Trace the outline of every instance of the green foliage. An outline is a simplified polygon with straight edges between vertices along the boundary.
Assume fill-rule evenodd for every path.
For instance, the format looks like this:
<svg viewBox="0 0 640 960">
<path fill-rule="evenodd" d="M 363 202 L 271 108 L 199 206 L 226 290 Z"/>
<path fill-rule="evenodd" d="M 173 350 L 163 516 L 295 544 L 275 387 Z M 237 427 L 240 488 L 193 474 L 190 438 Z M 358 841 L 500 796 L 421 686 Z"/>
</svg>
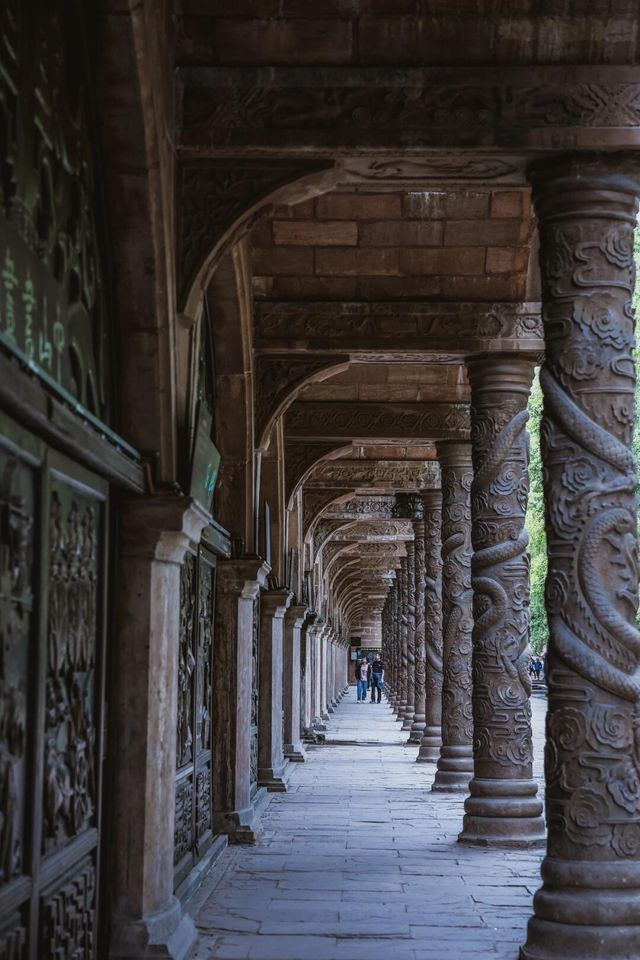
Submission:
<svg viewBox="0 0 640 960">
<path fill-rule="evenodd" d="M 546 539 L 544 520 L 544 505 L 542 479 L 542 466 L 540 446 L 540 426 L 542 415 L 542 394 L 537 371 L 536 373 L 528 407 L 530 418 L 528 426 L 530 435 L 529 500 L 526 521 L 530 539 L 531 570 L 531 647 L 534 653 L 541 653 L 548 643 L 548 629 L 544 601 L 544 591 L 547 568 Z M 637 464 L 640 464 L 640 420 L 636 419 L 632 447 Z M 635 231 L 634 252 L 637 276 L 640 277 L 640 225 Z M 636 316 L 640 310 L 640 282 L 636 282 L 633 304 Z M 636 346 L 634 353 L 637 365 L 640 358 L 640 347 Z M 638 409 L 638 399 L 639 387 L 636 383 L 636 409 Z"/>
<path fill-rule="evenodd" d="M 530 418 L 528 425 L 530 437 L 529 496 L 526 523 L 530 539 L 529 548 L 531 559 L 531 646 L 534 653 L 541 654 L 547 644 L 548 631 L 544 600 L 544 592 L 547 567 L 546 536 L 544 522 L 544 506 L 540 441 L 540 426 L 542 415 L 542 393 L 540 385 L 538 371 L 536 372 L 528 406 Z"/>
</svg>

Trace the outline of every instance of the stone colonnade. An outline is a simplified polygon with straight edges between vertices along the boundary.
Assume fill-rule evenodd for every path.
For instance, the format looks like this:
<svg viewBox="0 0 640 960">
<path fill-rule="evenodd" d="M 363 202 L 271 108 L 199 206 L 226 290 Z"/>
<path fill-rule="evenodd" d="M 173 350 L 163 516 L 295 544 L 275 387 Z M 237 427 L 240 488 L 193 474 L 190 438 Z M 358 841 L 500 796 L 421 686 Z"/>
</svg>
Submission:
<svg viewBox="0 0 640 960">
<path fill-rule="evenodd" d="M 522 959 L 533 960 L 636 956 L 640 921 L 640 636 L 635 624 L 637 597 L 636 469 L 630 448 L 634 423 L 633 240 L 640 185 L 631 157 L 573 156 L 539 163 L 530 170 L 541 233 L 541 264 L 546 361 L 540 374 L 545 403 L 542 434 L 549 569 L 546 600 L 550 631 L 546 774 L 547 854 Z M 414 698 L 411 740 L 422 722 L 418 761 L 438 761 L 433 790 L 468 790 L 461 842 L 525 846 L 544 843 L 545 827 L 532 770 L 530 687 L 527 669 L 530 620 L 528 540 L 524 524 L 528 490 L 527 404 L 534 362 L 523 356 L 492 354 L 467 360 L 471 392 L 471 443 L 438 444 L 442 481 L 442 517 L 438 493 L 425 493 L 422 518 L 415 519 L 415 589 L 407 585 L 413 566 L 403 559 L 383 610 L 383 640 L 389 700 L 404 728 Z M 411 596 L 421 605 L 416 614 Z"/>
</svg>

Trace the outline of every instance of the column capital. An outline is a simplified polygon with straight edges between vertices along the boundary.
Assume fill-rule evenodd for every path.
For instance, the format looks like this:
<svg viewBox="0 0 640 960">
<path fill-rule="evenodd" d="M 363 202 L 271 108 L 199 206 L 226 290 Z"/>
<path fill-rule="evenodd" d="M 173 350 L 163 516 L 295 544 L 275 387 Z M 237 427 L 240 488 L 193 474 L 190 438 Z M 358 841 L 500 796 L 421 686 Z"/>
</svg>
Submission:
<svg viewBox="0 0 640 960">
<path fill-rule="evenodd" d="M 519 392 L 528 397 L 531 387 L 536 359 L 520 354 L 480 354 L 466 358 L 465 363 L 472 391 L 476 389 L 490 389 L 496 393 L 506 393 L 512 395 Z M 473 393 L 472 395 L 472 420 L 473 418 Z"/>
<path fill-rule="evenodd" d="M 291 601 L 293 595 L 286 587 L 281 589 L 269 590 L 262 592 L 260 597 L 261 609 L 263 613 L 276 619 L 282 619 Z"/>
<path fill-rule="evenodd" d="M 470 467 L 472 460 L 472 449 L 470 441 L 437 441 L 436 446 L 437 454 L 441 467 Z"/>
<path fill-rule="evenodd" d="M 291 625 L 295 628 L 301 628 L 305 622 L 308 615 L 308 609 L 306 604 L 299 604 L 297 603 L 290 606 L 285 613 L 285 623 Z"/>
<path fill-rule="evenodd" d="M 266 583 L 266 579 L 270 571 L 270 567 L 258 557 L 244 557 L 244 558 L 224 560 L 219 563 L 217 569 L 217 589 L 222 593 L 227 592 L 236 593 L 244 599 L 251 600 L 256 598 L 260 589 Z"/>
<path fill-rule="evenodd" d="M 188 546 L 199 543 L 202 531 L 211 521 L 211 515 L 196 501 L 188 497 L 160 497 L 124 498 L 118 507 L 121 524 L 120 541 L 120 555 L 181 564 Z"/>
<path fill-rule="evenodd" d="M 532 186 L 535 208 L 539 219 L 560 221 L 566 214 L 579 208 L 609 217 L 613 212 L 618 219 L 621 215 L 635 226 L 635 207 L 640 191 L 640 151 L 625 151 L 606 153 L 588 152 L 584 151 L 563 154 L 534 161 L 528 168 L 528 178 Z M 602 203 L 602 189 L 608 193 L 604 207 Z"/>
</svg>

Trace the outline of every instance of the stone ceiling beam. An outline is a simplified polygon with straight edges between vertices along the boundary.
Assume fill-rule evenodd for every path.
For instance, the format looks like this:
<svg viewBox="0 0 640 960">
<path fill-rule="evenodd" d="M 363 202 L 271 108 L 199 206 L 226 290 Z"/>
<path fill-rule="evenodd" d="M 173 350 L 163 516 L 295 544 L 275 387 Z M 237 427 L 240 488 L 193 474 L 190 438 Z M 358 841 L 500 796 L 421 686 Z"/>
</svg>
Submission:
<svg viewBox="0 0 640 960">
<path fill-rule="evenodd" d="M 547 151 L 636 147 L 640 145 L 640 84 L 636 67 L 599 64 L 595 75 L 593 65 L 537 65 L 533 67 L 508 64 L 501 66 L 417 67 L 246 67 L 184 66 L 177 69 L 178 146 L 183 156 L 204 157 L 277 153 L 307 158 L 341 154 L 350 157 L 367 151 L 481 149 L 472 159 L 468 178 L 489 181 L 510 175 L 523 176 L 522 160 L 501 155 Z M 384 170 L 384 158 L 377 156 L 368 163 L 345 163 L 342 182 L 398 177 L 397 161 Z M 416 157 L 410 174 L 419 179 L 447 180 L 450 152 L 443 170 L 437 167 L 438 156 Z M 463 160 L 458 158 L 457 175 L 464 177 Z M 500 156 L 489 155 L 493 148 Z"/>
<path fill-rule="evenodd" d="M 467 439 L 469 435 L 469 406 L 463 403 L 435 403 L 365 402 L 319 402 L 295 401 L 284 416 L 285 435 L 293 439 L 326 443 L 339 440 L 356 442 L 373 440 L 397 442 L 455 440 Z"/>
<path fill-rule="evenodd" d="M 537 302 L 367 302 L 255 301 L 255 349 L 264 354 L 286 350 L 304 353 L 308 361 L 310 352 L 349 354 L 352 360 L 375 360 L 399 358 L 415 362 L 423 358 L 461 360 L 468 354 L 499 351 L 514 351 L 540 355 L 543 350 L 541 304 Z"/>
</svg>

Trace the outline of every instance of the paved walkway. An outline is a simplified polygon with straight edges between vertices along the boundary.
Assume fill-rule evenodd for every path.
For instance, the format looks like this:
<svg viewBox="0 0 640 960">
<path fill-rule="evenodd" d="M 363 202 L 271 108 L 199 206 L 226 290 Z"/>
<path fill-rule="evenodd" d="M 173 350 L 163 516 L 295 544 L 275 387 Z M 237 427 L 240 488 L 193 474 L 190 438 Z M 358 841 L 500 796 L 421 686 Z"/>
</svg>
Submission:
<svg viewBox="0 0 640 960">
<path fill-rule="evenodd" d="M 463 797 L 429 793 L 434 765 L 414 763 L 416 748 L 406 746 L 398 724 L 387 705 L 356 704 L 353 688 L 328 725 L 327 745 L 308 750 L 306 763 L 293 766 L 289 793 L 273 796 L 263 820 L 266 836 L 257 848 L 231 847 L 193 906 L 201 938 L 196 960 L 426 960 L 462 960 L 466 958 L 516 960 L 531 910 L 532 896 L 538 885 L 540 852 L 469 848 L 455 841 L 461 824 Z M 533 698 L 537 754 L 541 758 L 545 700 Z"/>
</svg>

